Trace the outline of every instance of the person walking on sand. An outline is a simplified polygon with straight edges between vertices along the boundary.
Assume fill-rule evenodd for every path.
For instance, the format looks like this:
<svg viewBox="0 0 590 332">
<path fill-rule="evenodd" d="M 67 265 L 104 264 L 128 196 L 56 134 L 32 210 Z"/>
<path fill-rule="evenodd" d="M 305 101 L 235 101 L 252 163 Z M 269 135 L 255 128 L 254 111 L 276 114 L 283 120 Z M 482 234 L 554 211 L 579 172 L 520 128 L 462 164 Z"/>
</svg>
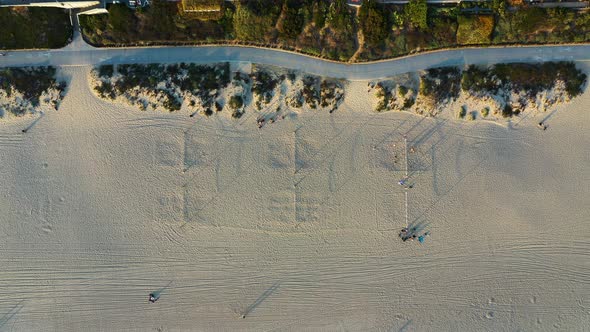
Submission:
<svg viewBox="0 0 590 332">
<path fill-rule="evenodd" d="M 425 238 L 428 236 L 429 236 L 429 232 L 425 232 L 424 234 L 419 236 L 418 239 L 418 240 L 420 243 L 424 243 Z"/>
<path fill-rule="evenodd" d="M 404 242 L 407 237 L 408 231 L 408 229 L 404 227 L 400 232 L 399 235 L 400 239 L 401 237 Z"/>
<path fill-rule="evenodd" d="M 149 296 L 149 302 L 151 303 L 155 303 L 159 298 L 159 296 L 153 293 L 150 293 Z"/>
</svg>

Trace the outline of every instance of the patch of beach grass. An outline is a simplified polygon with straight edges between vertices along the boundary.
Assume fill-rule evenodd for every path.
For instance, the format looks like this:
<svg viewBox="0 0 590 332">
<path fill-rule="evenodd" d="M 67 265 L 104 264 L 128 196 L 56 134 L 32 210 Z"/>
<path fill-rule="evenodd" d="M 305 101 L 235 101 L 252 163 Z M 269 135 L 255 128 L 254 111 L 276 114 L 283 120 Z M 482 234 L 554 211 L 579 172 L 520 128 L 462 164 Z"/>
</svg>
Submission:
<svg viewBox="0 0 590 332">
<path fill-rule="evenodd" d="M 458 23 L 457 36 L 457 43 L 460 45 L 471 45 L 488 44 L 491 42 L 491 38 L 494 27 L 494 17 L 491 15 L 459 15 L 457 18 Z"/>
</svg>

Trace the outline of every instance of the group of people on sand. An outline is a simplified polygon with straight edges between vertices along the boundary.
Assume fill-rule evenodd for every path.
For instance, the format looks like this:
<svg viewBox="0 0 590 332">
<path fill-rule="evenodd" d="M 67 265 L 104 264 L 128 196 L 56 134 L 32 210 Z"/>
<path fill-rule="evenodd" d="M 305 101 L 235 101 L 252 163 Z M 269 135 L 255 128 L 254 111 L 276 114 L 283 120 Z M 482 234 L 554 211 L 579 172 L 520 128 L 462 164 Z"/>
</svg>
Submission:
<svg viewBox="0 0 590 332">
<path fill-rule="evenodd" d="M 274 115 L 267 120 L 266 118 L 262 117 L 258 118 L 257 121 L 258 128 L 260 129 L 266 124 L 264 123 L 268 123 L 270 124 L 275 122 L 276 121 L 285 119 L 286 116 L 284 114 L 280 116 L 278 116 Z"/>
<path fill-rule="evenodd" d="M 401 231 L 399 235 L 403 242 L 410 241 L 418 240 L 421 243 L 423 243 L 426 237 L 429 236 L 429 232 L 427 231 L 420 235 L 418 235 L 418 229 L 415 227 L 410 228 L 406 227 L 404 227 Z"/>
</svg>

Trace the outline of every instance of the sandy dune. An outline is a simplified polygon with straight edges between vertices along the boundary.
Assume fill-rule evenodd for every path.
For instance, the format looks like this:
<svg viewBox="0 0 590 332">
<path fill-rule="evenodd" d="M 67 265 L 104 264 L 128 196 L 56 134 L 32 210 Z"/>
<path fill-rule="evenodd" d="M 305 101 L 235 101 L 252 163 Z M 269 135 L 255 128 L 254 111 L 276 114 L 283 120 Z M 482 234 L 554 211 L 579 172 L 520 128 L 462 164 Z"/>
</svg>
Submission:
<svg viewBox="0 0 590 332">
<path fill-rule="evenodd" d="M 553 113 L 547 122 L 549 130 L 541 131 L 534 125 L 549 114 L 531 115 L 507 127 L 494 123 L 423 118 L 403 113 L 373 113 L 364 96 L 367 82 L 350 83 L 344 104 L 333 114 L 309 112 L 258 130 L 251 111 L 237 121 L 218 116 L 189 118 L 188 113 L 142 112 L 95 98 L 87 83 L 88 67 L 68 67 L 62 72 L 71 82 L 59 111 L 46 113 L 25 136 L 20 132 L 33 118 L 15 120 L 0 125 L 0 331 L 240 331 L 588 331 L 590 327 L 590 133 L 590 91 Z M 409 222 L 424 223 L 431 234 L 424 243 L 402 243 L 396 234 L 405 226 L 404 189 L 395 183 L 404 175 L 403 150 L 403 132 L 417 150 L 409 158 L 412 188 L 409 192 Z M 161 291 L 160 301 L 148 304 L 148 292 Z"/>
</svg>

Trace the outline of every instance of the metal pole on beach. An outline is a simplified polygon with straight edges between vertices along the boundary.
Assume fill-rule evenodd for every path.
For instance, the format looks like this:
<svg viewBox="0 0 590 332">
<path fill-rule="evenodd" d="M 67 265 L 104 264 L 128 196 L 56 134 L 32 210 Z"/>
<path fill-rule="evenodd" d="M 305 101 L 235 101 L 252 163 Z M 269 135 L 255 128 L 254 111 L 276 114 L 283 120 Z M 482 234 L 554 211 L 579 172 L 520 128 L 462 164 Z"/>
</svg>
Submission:
<svg viewBox="0 0 590 332">
<path fill-rule="evenodd" d="M 404 146 L 405 150 L 404 155 L 405 153 L 405 177 L 407 180 L 408 176 L 408 157 L 407 140 L 407 135 L 404 134 L 403 136 L 404 142 Z"/>
</svg>

